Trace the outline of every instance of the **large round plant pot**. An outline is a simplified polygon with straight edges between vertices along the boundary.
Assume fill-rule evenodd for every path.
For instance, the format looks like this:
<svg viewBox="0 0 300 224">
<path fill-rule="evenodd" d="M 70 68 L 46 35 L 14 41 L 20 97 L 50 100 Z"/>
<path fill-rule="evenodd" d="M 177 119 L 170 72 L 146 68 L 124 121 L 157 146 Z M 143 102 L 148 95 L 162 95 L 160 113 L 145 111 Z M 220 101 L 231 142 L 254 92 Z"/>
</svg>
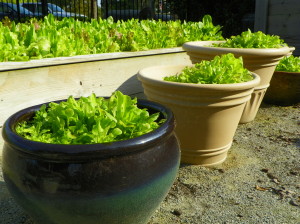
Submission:
<svg viewBox="0 0 300 224">
<path fill-rule="evenodd" d="M 15 127 L 18 122 L 25 119 L 29 119 L 40 106 L 36 106 L 25 109 L 11 116 L 4 124 L 3 131 L 4 145 L 2 163 L 3 173 L 6 184 L 12 196 L 35 221 L 42 224 L 50 223 L 63 224 L 90 224 L 95 223 L 118 224 L 145 224 L 160 204 L 168 192 L 175 179 L 180 161 L 180 152 L 178 142 L 174 132 L 175 125 L 173 113 L 163 106 L 152 102 L 139 100 L 138 107 L 147 108 L 152 112 L 160 112 L 166 120 L 158 129 L 142 136 L 128 140 L 104 144 L 70 145 L 49 144 L 27 140 L 21 137 L 15 133 Z"/>
<path fill-rule="evenodd" d="M 273 104 L 283 106 L 289 106 L 300 102 L 300 73 L 298 72 L 289 72 L 275 71 L 269 87 L 264 98 L 264 102 L 271 104 Z"/>
<path fill-rule="evenodd" d="M 139 71 L 138 76 L 142 83 L 145 94 L 149 100 L 155 101 L 167 106 L 172 110 L 175 115 L 177 125 L 175 131 L 179 139 L 181 148 L 181 162 L 206 166 L 213 166 L 221 163 L 226 159 L 228 151 L 232 144 L 233 138 L 246 103 L 250 98 L 255 86 L 259 84 L 260 79 L 258 75 L 252 74 L 256 78 L 248 82 L 235 84 L 196 84 L 180 83 L 164 81 L 162 77 L 178 74 L 187 65 L 180 65 L 176 66 L 159 66 L 146 68 Z"/>
<path fill-rule="evenodd" d="M 217 55 L 223 54 L 232 53 L 237 57 L 242 57 L 243 59 L 245 68 L 259 75 L 261 79 L 260 83 L 254 90 L 250 101 L 246 103 L 245 109 L 241 118 L 240 123 L 246 123 L 250 122 L 254 120 L 269 85 L 270 85 L 270 81 L 275 70 L 276 66 L 282 58 L 286 55 L 290 53 L 291 49 L 288 47 L 277 48 L 259 49 L 235 48 L 212 47 L 211 44 L 214 43 L 219 43 L 222 41 L 196 41 L 194 42 L 188 42 L 183 45 L 183 48 L 187 53 L 190 57 L 192 63 L 197 63 L 203 60 L 211 60 Z"/>
</svg>

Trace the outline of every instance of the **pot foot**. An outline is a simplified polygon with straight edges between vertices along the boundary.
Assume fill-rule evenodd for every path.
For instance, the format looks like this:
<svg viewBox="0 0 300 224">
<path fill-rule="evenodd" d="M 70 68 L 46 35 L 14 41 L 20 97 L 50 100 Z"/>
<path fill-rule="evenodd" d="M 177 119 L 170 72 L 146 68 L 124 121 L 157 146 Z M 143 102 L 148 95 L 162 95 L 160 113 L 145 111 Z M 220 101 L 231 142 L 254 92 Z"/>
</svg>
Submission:
<svg viewBox="0 0 300 224">
<path fill-rule="evenodd" d="M 227 145 L 219 148 L 213 149 L 197 150 L 185 149 L 181 149 L 182 154 L 181 155 L 181 163 L 193 164 L 194 165 L 199 165 L 207 167 L 219 165 L 225 161 L 227 157 L 227 153 L 230 148 L 232 144 L 232 142 L 231 142 Z"/>
<path fill-rule="evenodd" d="M 262 87 L 257 88 L 256 87 L 251 95 L 251 99 L 247 102 L 246 103 L 245 107 L 240 120 L 239 122 L 240 124 L 247 123 L 248 123 L 254 120 L 261 104 L 268 87 L 269 87 L 269 83 L 266 87 L 260 88 Z"/>
</svg>

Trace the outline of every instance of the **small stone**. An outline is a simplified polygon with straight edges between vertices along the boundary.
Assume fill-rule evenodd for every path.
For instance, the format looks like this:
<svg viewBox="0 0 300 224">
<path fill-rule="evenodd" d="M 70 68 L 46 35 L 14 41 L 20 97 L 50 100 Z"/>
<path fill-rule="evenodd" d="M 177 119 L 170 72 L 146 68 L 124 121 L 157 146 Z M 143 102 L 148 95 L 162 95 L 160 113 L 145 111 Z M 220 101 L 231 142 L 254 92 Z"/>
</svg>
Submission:
<svg viewBox="0 0 300 224">
<path fill-rule="evenodd" d="M 254 199 L 254 197 L 250 195 L 247 195 L 247 198 L 250 199 Z"/>
<path fill-rule="evenodd" d="M 267 173 L 267 176 L 271 179 L 277 179 L 278 181 L 278 179 L 275 175 L 271 173 Z"/>
<path fill-rule="evenodd" d="M 294 206 L 300 206 L 300 203 L 295 202 L 294 200 L 290 200 L 290 202 L 289 203 Z"/>
<path fill-rule="evenodd" d="M 299 174 L 295 171 L 290 171 L 290 174 L 295 175 Z"/>
<path fill-rule="evenodd" d="M 176 209 L 171 212 L 171 213 L 177 216 L 179 216 L 183 213 L 179 210 Z"/>
<path fill-rule="evenodd" d="M 288 172 L 292 175 L 296 175 L 294 176 L 300 175 L 300 168 L 295 168 L 293 169 L 292 169 Z"/>
<path fill-rule="evenodd" d="M 225 173 L 225 170 L 223 169 L 219 169 L 217 170 L 221 173 Z"/>
</svg>

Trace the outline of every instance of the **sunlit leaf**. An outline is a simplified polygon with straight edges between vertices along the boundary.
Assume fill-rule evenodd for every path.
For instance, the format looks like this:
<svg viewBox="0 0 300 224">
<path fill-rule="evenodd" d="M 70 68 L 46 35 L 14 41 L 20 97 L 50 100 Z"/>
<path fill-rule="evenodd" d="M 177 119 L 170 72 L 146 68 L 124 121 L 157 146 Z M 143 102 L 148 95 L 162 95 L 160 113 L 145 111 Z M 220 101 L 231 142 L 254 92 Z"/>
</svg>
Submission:
<svg viewBox="0 0 300 224">
<path fill-rule="evenodd" d="M 203 60 L 199 63 L 198 63 L 193 67 L 188 66 L 183 69 L 180 74 L 175 75 L 167 77 L 164 77 L 164 80 L 168 81 L 185 83 L 206 84 L 220 84 L 239 83 L 249 81 L 253 79 L 251 73 L 243 66 L 243 62 L 242 58 L 235 58 L 233 54 L 229 53 L 230 54 L 225 54 L 220 56 L 216 55 L 212 61 Z"/>
<path fill-rule="evenodd" d="M 97 97 L 93 94 L 87 97 L 82 97 L 77 100 L 70 96 L 67 100 L 60 103 L 50 103 L 47 108 L 44 104 L 31 120 L 19 123 L 16 128 L 17 133 L 25 138 L 35 141 L 62 144 L 86 144 L 111 142 L 129 139 L 148 133 L 156 129 L 164 120 L 159 120 L 159 113 L 151 114 L 144 108 L 138 108 L 136 98 L 132 99 L 128 96 L 117 91 L 108 99 L 101 97 Z"/>
</svg>

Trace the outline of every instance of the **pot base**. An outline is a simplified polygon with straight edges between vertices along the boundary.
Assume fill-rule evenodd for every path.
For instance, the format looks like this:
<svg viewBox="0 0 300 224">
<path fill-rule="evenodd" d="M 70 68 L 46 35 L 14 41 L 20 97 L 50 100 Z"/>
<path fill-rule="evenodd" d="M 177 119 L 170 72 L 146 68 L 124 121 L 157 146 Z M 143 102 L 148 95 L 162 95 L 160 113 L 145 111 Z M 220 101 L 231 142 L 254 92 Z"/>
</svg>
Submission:
<svg viewBox="0 0 300 224">
<path fill-rule="evenodd" d="M 227 156 L 227 153 L 230 148 L 232 144 L 232 142 L 231 142 L 227 145 L 216 149 L 206 150 L 199 150 L 185 149 L 181 149 L 181 163 L 185 163 L 190 164 L 199 165 L 207 167 L 218 165 L 222 163 L 226 160 Z"/>
<path fill-rule="evenodd" d="M 55 196 L 51 197 L 51 194 L 23 194 L 13 182 L 6 178 L 6 183 L 15 199 L 31 217 L 32 217 L 36 224 L 51 224 L 55 223 L 72 224 L 91 224 L 95 223 L 124 224 L 129 224 L 133 223 L 138 224 L 146 224 L 154 213 L 163 199 L 167 194 L 177 174 L 177 168 L 174 168 L 169 171 L 158 178 L 144 185 L 128 191 L 120 192 L 112 195 L 92 194 L 94 195 L 70 193 L 62 195 L 59 197 Z"/>
<path fill-rule="evenodd" d="M 255 88 L 252 94 L 251 95 L 251 99 L 247 102 L 246 103 L 242 116 L 239 123 L 241 124 L 246 123 L 248 123 L 254 120 L 261 104 L 265 94 L 269 86 L 270 85 L 266 85 L 266 86 L 258 88 Z"/>
</svg>

